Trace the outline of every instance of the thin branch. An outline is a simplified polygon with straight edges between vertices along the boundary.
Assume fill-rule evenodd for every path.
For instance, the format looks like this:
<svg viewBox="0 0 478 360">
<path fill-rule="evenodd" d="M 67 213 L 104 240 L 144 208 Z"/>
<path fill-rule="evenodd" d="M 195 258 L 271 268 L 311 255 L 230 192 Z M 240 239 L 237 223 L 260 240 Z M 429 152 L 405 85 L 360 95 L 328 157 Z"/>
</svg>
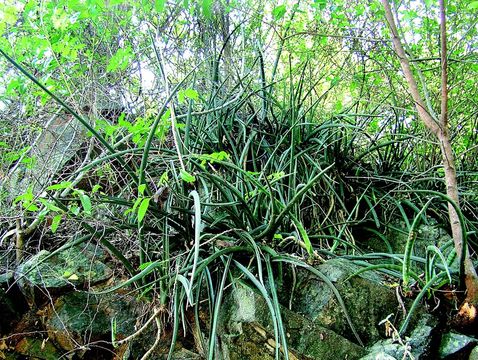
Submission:
<svg viewBox="0 0 478 360">
<path fill-rule="evenodd" d="M 411 94 L 420 117 L 432 133 L 436 135 L 440 132 L 440 127 L 426 109 L 425 104 L 420 94 L 417 83 L 415 79 L 406 54 L 400 39 L 390 5 L 388 0 L 381 0 L 385 11 L 385 16 L 392 34 L 392 41 L 406 79 L 410 89 Z"/>
<path fill-rule="evenodd" d="M 447 131 L 448 123 L 448 86 L 447 82 L 448 74 L 447 65 L 447 48 L 446 25 L 446 20 L 444 0 L 440 0 L 440 27 L 441 49 L 441 55 L 440 53 L 441 61 L 441 109 L 440 122 L 442 127 L 444 131 Z"/>
</svg>

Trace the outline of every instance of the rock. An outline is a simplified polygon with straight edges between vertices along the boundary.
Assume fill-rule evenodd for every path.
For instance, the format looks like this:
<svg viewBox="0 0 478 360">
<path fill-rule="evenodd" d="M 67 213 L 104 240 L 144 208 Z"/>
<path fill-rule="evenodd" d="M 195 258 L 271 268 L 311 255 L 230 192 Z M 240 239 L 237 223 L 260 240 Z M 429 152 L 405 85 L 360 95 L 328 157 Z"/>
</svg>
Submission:
<svg viewBox="0 0 478 360">
<path fill-rule="evenodd" d="M 398 359 L 392 356 L 387 354 L 386 352 L 381 351 L 375 352 L 374 350 L 374 352 L 360 359 L 361 360 L 398 360 Z"/>
<path fill-rule="evenodd" d="M 369 345 L 382 338 L 383 330 L 379 323 L 389 315 L 396 312 L 398 304 L 394 290 L 386 285 L 383 277 L 374 271 L 368 271 L 356 276 L 348 278 L 362 268 L 349 261 L 342 259 L 332 259 L 316 268 L 334 284 L 341 296 L 355 328 L 365 345 Z M 302 269 L 297 269 L 297 284 L 291 289 L 285 288 L 281 290 L 281 298 L 282 304 L 291 304 L 290 309 L 322 326 L 332 330 L 352 341 L 357 342 L 345 317 L 344 312 L 332 290 L 327 284 L 309 271 Z M 286 278 L 285 283 L 292 284 L 292 280 Z"/>
<path fill-rule="evenodd" d="M 478 360 L 478 346 L 475 346 L 471 352 L 469 356 L 469 359 L 467 360 Z"/>
<path fill-rule="evenodd" d="M 272 319 L 266 302 L 262 296 L 244 284 L 238 284 L 225 299 L 221 309 L 218 331 L 221 345 L 221 354 L 223 360 L 242 360 L 275 359 L 274 355 L 276 340 L 274 336 Z M 357 359 L 366 353 L 364 349 L 332 331 L 281 306 L 282 318 L 287 335 L 288 350 L 290 359 L 330 359 L 331 354 L 338 359 Z M 218 353 L 215 358 L 220 358 Z M 284 351 L 282 345 L 280 351 Z"/>
<path fill-rule="evenodd" d="M 78 350 L 92 342 L 103 340 L 109 342 L 111 341 L 112 318 L 116 320 L 116 339 L 120 340 L 128 336 L 134 332 L 138 314 L 138 308 L 137 304 L 131 296 L 121 296 L 117 294 L 98 295 L 94 295 L 84 292 L 72 292 L 57 299 L 54 304 L 45 311 L 46 315 L 45 326 L 48 332 L 50 338 L 54 340 L 61 348 L 67 351 L 71 351 Z"/>
<path fill-rule="evenodd" d="M 478 339 L 465 335 L 452 332 L 448 332 L 442 336 L 442 338 L 439 349 L 439 357 L 443 358 L 467 351 L 478 343 Z"/>
<path fill-rule="evenodd" d="M 445 251 L 445 257 L 452 250 L 454 249 L 451 236 L 432 218 L 427 218 L 428 223 L 422 223 L 418 226 L 417 235 L 414 245 L 413 252 L 414 255 L 425 258 L 426 254 L 426 248 L 430 245 L 435 245 L 439 248 L 449 243 L 448 251 Z M 409 235 L 409 230 L 404 222 L 401 221 L 394 224 L 389 225 L 387 236 L 391 244 L 393 251 L 397 253 L 403 253 L 405 250 Z"/>
<path fill-rule="evenodd" d="M 55 176 L 65 165 L 69 161 L 73 158 L 87 138 L 85 130 L 79 122 L 69 114 L 59 114 L 49 120 L 39 137 L 37 138 L 28 152 L 25 160 L 32 160 L 15 167 L 12 173 L 8 174 L 3 186 L 5 191 L 9 194 L 10 200 L 14 200 L 19 195 L 25 192 L 29 186 L 33 186 L 32 192 L 35 196 L 40 194 L 46 186 L 50 185 Z"/>
<path fill-rule="evenodd" d="M 199 360 L 203 358 L 198 354 L 192 352 L 184 348 L 174 352 L 171 357 L 171 360 Z"/>
<path fill-rule="evenodd" d="M 397 334 L 392 338 L 378 341 L 368 349 L 369 354 L 361 359 L 359 360 L 394 359 L 409 359 L 407 358 L 421 359 L 430 353 L 430 347 L 432 343 L 434 334 L 434 330 L 438 321 L 431 316 L 426 314 L 424 314 L 409 337 L 399 338 Z"/>
<path fill-rule="evenodd" d="M 50 254 L 50 251 L 43 250 L 18 267 L 15 275 L 22 290 L 30 304 L 32 304 L 36 296 L 42 296 L 42 289 L 57 294 L 72 288 L 80 289 L 85 288 L 106 280 L 112 275 L 111 269 L 102 262 L 105 257 L 105 253 L 100 247 L 96 247 L 92 244 L 85 244 L 76 246 L 58 253 L 51 257 L 46 259 Z"/>
<path fill-rule="evenodd" d="M 61 358 L 61 354 L 55 346 L 49 341 L 43 341 L 39 339 L 24 337 L 15 347 L 15 353 L 23 355 L 31 359 L 57 360 L 57 359 Z"/>
<path fill-rule="evenodd" d="M 423 314 L 415 327 L 411 333 L 409 337 L 406 337 L 406 341 L 410 346 L 412 354 L 418 359 L 423 355 L 429 353 L 435 349 L 431 349 L 432 345 L 434 339 L 437 334 L 436 327 L 439 321 L 434 317 L 428 314 Z"/>
</svg>

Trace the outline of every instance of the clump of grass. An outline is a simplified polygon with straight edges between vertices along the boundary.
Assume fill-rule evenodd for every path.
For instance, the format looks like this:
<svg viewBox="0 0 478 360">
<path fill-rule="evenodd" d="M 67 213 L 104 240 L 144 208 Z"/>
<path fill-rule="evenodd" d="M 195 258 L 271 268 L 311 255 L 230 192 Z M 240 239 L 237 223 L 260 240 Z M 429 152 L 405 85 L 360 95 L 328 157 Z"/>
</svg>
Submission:
<svg viewBox="0 0 478 360">
<path fill-rule="evenodd" d="M 363 271 L 380 270 L 403 279 L 405 283 L 416 281 L 422 289 L 411 309 L 432 289 L 453 281 L 454 270 L 438 248 L 429 246 L 425 260 L 413 256 L 413 242 L 418 222 L 428 214 L 442 214 L 443 208 L 421 188 L 441 183 L 437 178 L 422 176 L 414 172 L 411 151 L 417 142 L 406 130 L 384 123 L 381 130 L 370 134 L 366 118 L 351 112 L 343 112 L 332 118 L 320 119 L 321 102 L 314 97 L 301 76 L 297 79 L 292 73 L 284 80 L 289 82 L 287 97 L 274 96 L 277 83 L 267 83 L 262 61 L 258 58 L 256 71 L 238 78 L 235 85 L 219 81 L 217 74 L 209 97 L 201 100 L 193 90 L 192 72 L 168 91 L 166 99 L 140 132 L 132 123 L 121 122 L 113 128 L 95 128 L 12 59 L 2 52 L 13 64 L 87 128 L 103 149 L 90 161 L 78 167 L 73 176 L 89 176 L 94 173 L 104 173 L 113 164 L 119 178 L 125 178 L 124 186 L 109 194 L 97 192 L 88 196 L 96 210 L 89 216 L 72 214 L 70 194 L 49 192 L 47 197 L 72 221 L 78 221 L 87 235 L 74 243 L 97 238 L 130 273 L 128 280 L 105 291 L 110 292 L 132 285 L 143 298 L 159 302 L 159 309 L 169 309 L 173 315 L 171 355 L 179 328 L 186 325 L 184 313 L 192 307 L 199 328 L 199 306 L 209 309 L 208 339 L 201 339 L 208 359 L 213 359 L 216 350 L 218 317 L 226 285 L 234 281 L 238 274 L 264 296 L 273 319 L 277 359 L 282 345 L 287 359 L 287 338 L 281 317 L 275 279 L 279 267 L 285 264 L 304 267 L 326 282 L 333 291 L 357 339 L 361 344 L 339 293 L 326 277 L 308 264 L 306 260 L 321 261 L 330 256 L 343 256 L 364 266 Z M 405 254 L 395 254 L 384 236 L 389 253 L 367 254 L 354 234 L 358 228 L 368 228 L 371 233 L 383 234 L 390 218 L 404 219 L 411 236 Z M 425 281 L 415 272 L 412 262 L 425 262 Z M 175 100 L 186 89 L 187 104 L 179 110 Z M 114 239 L 116 234 L 133 238 L 124 244 Z M 166 82 L 161 56 L 157 50 L 158 65 Z M 462 222 L 476 230 L 476 222 L 470 222 L 463 215 Z M 122 254 L 127 246 L 134 253 L 130 259 Z M 405 331 L 409 320 L 409 314 L 399 332 Z M 95 218 L 100 220 L 102 229 L 93 226 Z M 257 74 L 261 80 L 258 86 L 254 80 Z M 219 96 L 222 91 L 227 93 L 222 101 Z M 56 251 L 73 245 L 69 242 Z"/>
</svg>

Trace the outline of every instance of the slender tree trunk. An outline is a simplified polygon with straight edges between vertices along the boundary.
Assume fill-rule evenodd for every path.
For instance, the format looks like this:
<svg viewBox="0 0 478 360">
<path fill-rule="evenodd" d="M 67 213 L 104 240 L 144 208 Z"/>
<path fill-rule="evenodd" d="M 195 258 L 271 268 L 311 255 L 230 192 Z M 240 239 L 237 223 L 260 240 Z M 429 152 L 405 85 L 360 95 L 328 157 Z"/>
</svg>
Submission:
<svg viewBox="0 0 478 360">
<path fill-rule="evenodd" d="M 418 86 L 409 63 L 408 57 L 403 48 L 395 23 L 392 11 L 388 0 L 382 0 L 386 19 L 392 34 L 392 40 L 403 71 L 420 118 L 431 132 L 435 135 L 439 142 L 445 174 L 446 194 L 459 207 L 459 196 L 453 150 L 451 145 L 448 127 L 447 49 L 446 30 L 446 21 L 444 0 L 440 0 L 440 17 L 441 21 L 440 25 L 441 45 L 441 112 L 440 119 L 433 118 L 427 110 L 419 91 Z M 465 248 L 464 259 L 461 259 L 463 247 L 463 238 L 462 225 L 459 219 L 458 213 L 452 205 L 448 203 L 449 216 L 454 243 L 457 254 L 464 263 L 464 268 L 465 282 L 467 293 L 463 308 L 467 308 L 468 321 L 474 321 L 476 313 L 476 306 L 478 303 L 478 278 L 468 251 Z"/>
</svg>

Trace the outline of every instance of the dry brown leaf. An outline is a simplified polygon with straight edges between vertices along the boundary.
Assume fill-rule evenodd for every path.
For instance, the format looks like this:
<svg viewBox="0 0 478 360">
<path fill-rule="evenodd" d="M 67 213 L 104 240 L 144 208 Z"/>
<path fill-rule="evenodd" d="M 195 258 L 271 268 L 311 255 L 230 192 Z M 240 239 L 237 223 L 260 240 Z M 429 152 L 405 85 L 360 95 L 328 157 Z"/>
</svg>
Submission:
<svg viewBox="0 0 478 360">
<path fill-rule="evenodd" d="M 477 312 L 477 311 L 476 307 L 472 304 L 465 302 L 461 307 L 459 311 L 458 316 L 462 317 L 465 321 L 470 322 L 474 322 L 476 318 Z"/>
</svg>

